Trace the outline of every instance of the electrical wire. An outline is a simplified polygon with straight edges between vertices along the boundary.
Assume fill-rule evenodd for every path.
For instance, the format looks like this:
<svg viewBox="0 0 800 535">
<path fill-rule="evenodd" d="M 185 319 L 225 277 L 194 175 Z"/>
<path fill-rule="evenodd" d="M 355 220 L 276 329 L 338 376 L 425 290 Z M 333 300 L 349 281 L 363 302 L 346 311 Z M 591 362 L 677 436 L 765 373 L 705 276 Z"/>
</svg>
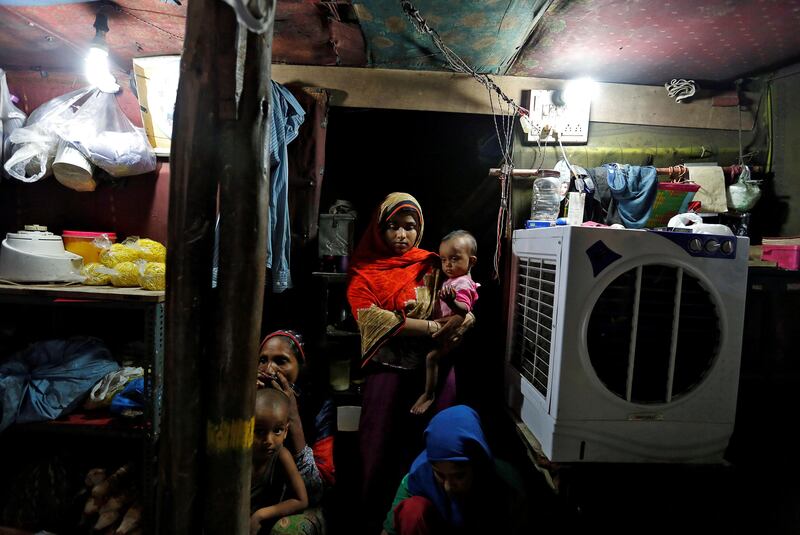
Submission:
<svg viewBox="0 0 800 535">
<path fill-rule="evenodd" d="M 496 247 L 493 262 L 494 271 L 493 276 L 495 280 L 499 279 L 500 260 L 503 237 L 509 238 L 512 224 L 510 207 L 513 164 L 513 143 L 514 125 L 517 115 L 528 115 L 528 110 L 518 104 L 504 93 L 489 75 L 477 72 L 451 49 L 444 42 L 436 30 L 430 27 L 410 0 L 400 0 L 401 7 L 419 33 L 428 35 L 443 57 L 448 68 L 456 73 L 467 74 L 483 85 L 487 90 L 496 134 L 502 158 L 500 181 L 500 203 L 497 219 Z M 495 98 L 497 107 L 495 110 Z"/>
<path fill-rule="evenodd" d="M 768 150 L 765 168 L 765 172 L 769 174 L 772 170 L 773 150 L 773 135 L 772 112 L 772 82 L 770 81 L 767 86 L 767 110 L 766 108 L 767 120 L 768 146 Z"/>
<path fill-rule="evenodd" d="M 496 84 L 489 75 L 477 72 L 444 43 L 437 31 L 429 26 L 420 13 L 409 0 L 401 0 L 401 7 L 419 33 L 429 35 L 434 44 L 444 57 L 448 67 L 455 72 L 466 74 L 470 75 L 489 90 L 495 92 L 505 103 L 513 108 L 515 114 L 528 115 L 528 110 L 520 106 L 503 92 Z"/>
<path fill-rule="evenodd" d="M 139 21 L 144 24 L 154 28 L 166 34 L 175 39 L 183 41 L 184 37 L 173 33 L 159 26 L 136 15 L 124 7 L 117 5 L 114 7 L 121 12 Z"/>
</svg>

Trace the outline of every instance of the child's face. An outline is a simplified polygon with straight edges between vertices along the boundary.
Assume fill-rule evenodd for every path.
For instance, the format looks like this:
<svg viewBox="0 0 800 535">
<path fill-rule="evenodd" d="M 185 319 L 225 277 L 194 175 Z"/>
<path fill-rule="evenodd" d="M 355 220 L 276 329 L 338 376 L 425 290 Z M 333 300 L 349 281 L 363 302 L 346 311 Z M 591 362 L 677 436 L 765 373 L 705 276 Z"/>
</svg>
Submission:
<svg viewBox="0 0 800 535">
<path fill-rule="evenodd" d="M 255 422 L 253 452 L 255 462 L 264 460 L 278 452 L 282 446 L 288 430 L 288 406 L 281 404 L 270 404 L 258 403 L 255 410 Z"/>
<path fill-rule="evenodd" d="M 474 264 L 476 260 L 476 256 L 470 256 L 470 249 L 467 240 L 461 237 L 456 237 L 440 244 L 439 252 L 442 263 L 442 269 L 448 278 L 453 278 L 466 275 Z"/>
</svg>

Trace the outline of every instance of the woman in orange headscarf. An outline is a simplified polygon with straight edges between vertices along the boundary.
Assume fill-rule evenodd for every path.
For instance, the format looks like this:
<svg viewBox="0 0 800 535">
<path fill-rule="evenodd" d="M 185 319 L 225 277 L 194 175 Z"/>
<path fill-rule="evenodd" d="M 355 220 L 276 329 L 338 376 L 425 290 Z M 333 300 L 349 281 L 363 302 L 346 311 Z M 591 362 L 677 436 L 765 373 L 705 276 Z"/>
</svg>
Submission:
<svg viewBox="0 0 800 535">
<path fill-rule="evenodd" d="M 351 266 L 347 297 L 361 334 L 362 363 L 366 373 L 359 433 L 362 464 L 364 511 L 375 517 L 367 520 L 368 528 L 380 529 L 381 514 L 391 502 L 394 483 L 407 471 L 427 420 L 408 413 L 424 380 L 425 355 L 433 346 L 432 337 L 446 344 L 455 344 L 474 321 L 474 316 L 432 319 L 436 295 L 442 282 L 439 255 L 419 248 L 424 228 L 424 219 L 420 205 L 414 197 L 405 193 L 392 193 L 385 198 L 356 250 Z M 440 374 L 445 380 L 437 396 L 437 403 L 429 416 L 455 402 L 455 380 L 452 372 Z"/>
</svg>

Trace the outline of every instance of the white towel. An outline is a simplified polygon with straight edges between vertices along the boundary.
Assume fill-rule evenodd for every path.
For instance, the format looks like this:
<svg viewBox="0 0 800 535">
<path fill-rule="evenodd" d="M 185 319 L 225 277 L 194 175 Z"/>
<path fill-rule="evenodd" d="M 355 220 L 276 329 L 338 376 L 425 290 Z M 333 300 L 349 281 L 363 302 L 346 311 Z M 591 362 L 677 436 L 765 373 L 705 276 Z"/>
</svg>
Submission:
<svg viewBox="0 0 800 535">
<path fill-rule="evenodd" d="M 700 211 L 704 213 L 724 213 L 728 211 L 727 206 L 727 200 L 724 174 L 722 168 L 718 166 L 687 166 L 689 174 L 689 179 L 701 187 L 695 194 L 693 200 L 701 202 L 701 206 Z"/>
</svg>

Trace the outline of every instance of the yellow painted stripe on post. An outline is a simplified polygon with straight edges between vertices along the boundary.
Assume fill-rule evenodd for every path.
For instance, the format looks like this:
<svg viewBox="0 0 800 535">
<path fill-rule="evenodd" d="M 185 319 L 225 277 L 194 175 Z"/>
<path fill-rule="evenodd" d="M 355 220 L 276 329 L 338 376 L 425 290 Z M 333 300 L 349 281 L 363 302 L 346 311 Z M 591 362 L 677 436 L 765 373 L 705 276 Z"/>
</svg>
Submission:
<svg viewBox="0 0 800 535">
<path fill-rule="evenodd" d="M 217 423 L 213 422 L 207 422 L 207 448 L 210 453 L 221 453 L 233 450 L 238 451 L 252 449 L 254 434 L 254 417 L 248 421 L 242 420 L 225 421 Z"/>
</svg>

